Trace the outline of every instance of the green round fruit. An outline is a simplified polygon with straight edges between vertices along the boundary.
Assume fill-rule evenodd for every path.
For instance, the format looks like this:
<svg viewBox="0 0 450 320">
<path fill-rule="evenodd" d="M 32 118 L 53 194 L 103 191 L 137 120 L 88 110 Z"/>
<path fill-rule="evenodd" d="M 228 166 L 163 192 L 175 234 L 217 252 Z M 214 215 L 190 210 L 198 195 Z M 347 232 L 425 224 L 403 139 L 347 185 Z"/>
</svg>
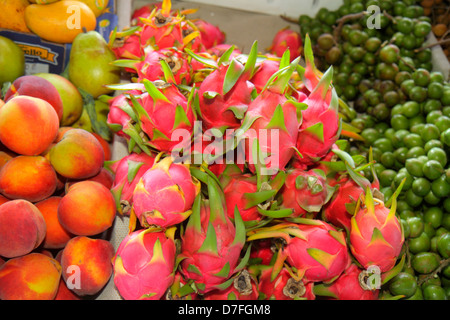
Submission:
<svg viewBox="0 0 450 320">
<path fill-rule="evenodd" d="M 437 254 L 430 252 L 423 252 L 416 254 L 411 260 L 411 264 L 414 270 L 419 273 L 423 274 L 427 274 L 432 272 L 433 271 L 438 267 L 440 262 L 440 258 Z"/>
<path fill-rule="evenodd" d="M 447 300 L 446 294 L 444 289 L 440 286 L 434 285 L 427 285 L 423 290 L 423 294 L 424 300 Z"/>
<path fill-rule="evenodd" d="M 418 237 L 408 239 L 408 247 L 411 253 L 416 254 L 429 251 L 431 246 L 431 242 L 429 237 L 426 232 L 422 232 Z"/>
<path fill-rule="evenodd" d="M 408 298 L 414 295 L 417 289 L 417 282 L 416 278 L 412 275 L 405 272 L 401 272 L 395 276 L 389 283 L 389 290 L 391 294 L 395 296 L 398 295 L 403 295 Z"/>
<path fill-rule="evenodd" d="M 8 38 L 1 36 L 0 37 L 0 90 L 5 82 L 14 82 L 14 80 L 24 75 L 25 71 L 25 56 L 23 50 L 14 42 Z"/>
<path fill-rule="evenodd" d="M 444 233 L 446 234 L 442 234 L 437 240 L 437 248 L 439 253 L 444 259 L 448 259 L 450 256 L 450 233 Z"/>
</svg>

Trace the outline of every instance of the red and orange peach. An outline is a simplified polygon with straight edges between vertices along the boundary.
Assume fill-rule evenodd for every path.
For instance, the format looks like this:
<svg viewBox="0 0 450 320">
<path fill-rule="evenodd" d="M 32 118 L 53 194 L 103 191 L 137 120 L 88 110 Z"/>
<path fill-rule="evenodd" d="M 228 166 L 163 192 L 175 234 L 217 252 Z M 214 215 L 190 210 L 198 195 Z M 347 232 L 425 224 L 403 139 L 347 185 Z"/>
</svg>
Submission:
<svg viewBox="0 0 450 320">
<path fill-rule="evenodd" d="M 46 225 L 45 220 L 38 208 L 30 202 L 22 199 L 12 200 L 0 205 L 0 256 L 8 258 L 12 258 L 28 254 L 42 243 L 46 234 Z"/>
<path fill-rule="evenodd" d="M 81 181 L 70 186 L 61 201 L 58 207 L 58 218 L 64 229 L 73 234 L 78 235 L 90 236 L 99 234 L 111 227 L 115 218 L 116 212 L 116 207 L 114 198 L 110 190 L 100 183 L 93 181 Z"/>
<path fill-rule="evenodd" d="M 68 287 L 79 296 L 93 295 L 99 292 L 106 285 L 112 274 L 112 265 L 111 261 L 115 253 L 114 247 L 109 241 L 101 239 L 95 239 L 84 236 L 78 236 L 71 239 L 67 244 L 62 252 L 61 259 L 62 275 Z"/>
<path fill-rule="evenodd" d="M 23 155 L 38 155 L 47 149 L 57 136 L 59 125 L 59 119 L 57 114 L 53 107 L 46 101 L 39 98 L 24 96 L 18 96 L 11 99 L 0 108 L 0 142 L 7 148 L 16 153 Z"/>
</svg>

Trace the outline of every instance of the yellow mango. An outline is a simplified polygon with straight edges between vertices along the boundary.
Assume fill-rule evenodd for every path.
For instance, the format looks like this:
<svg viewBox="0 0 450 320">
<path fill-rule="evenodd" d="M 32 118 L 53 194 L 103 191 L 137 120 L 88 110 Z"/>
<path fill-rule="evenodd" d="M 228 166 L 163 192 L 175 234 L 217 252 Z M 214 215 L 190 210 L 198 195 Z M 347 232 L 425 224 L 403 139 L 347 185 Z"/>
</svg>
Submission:
<svg viewBox="0 0 450 320">
<path fill-rule="evenodd" d="M 79 1 L 62 0 L 47 5 L 31 4 L 25 8 L 25 20 L 26 24 L 31 31 L 43 39 L 49 41 L 60 43 L 72 43 L 76 36 L 84 31 L 82 30 L 90 31 L 94 30 L 96 26 L 96 19 L 95 15 L 88 5 L 83 2 Z"/>
<path fill-rule="evenodd" d="M 109 0 L 78 0 L 83 2 L 86 4 L 91 8 L 95 15 L 97 17 L 104 13 L 107 6 L 109 2 Z"/>
<path fill-rule="evenodd" d="M 0 0 L 0 28 L 23 32 L 30 32 L 25 22 L 25 8 L 31 4 L 26 0 L 13 0 L 15 1 L 7 0 Z"/>
</svg>

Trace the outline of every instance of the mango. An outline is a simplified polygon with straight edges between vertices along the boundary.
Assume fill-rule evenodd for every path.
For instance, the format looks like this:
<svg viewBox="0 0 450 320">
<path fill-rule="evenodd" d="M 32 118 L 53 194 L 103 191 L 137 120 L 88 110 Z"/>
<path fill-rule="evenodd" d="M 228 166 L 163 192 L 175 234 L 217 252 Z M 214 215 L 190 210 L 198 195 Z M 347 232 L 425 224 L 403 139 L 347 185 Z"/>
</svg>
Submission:
<svg viewBox="0 0 450 320">
<path fill-rule="evenodd" d="M 63 107 L 63 113 L 60 125 L 63 126 L 69 126 L 79 119 L 83 110 L 84 101 L 81 95 L 77 88 L 67 79 L 61 75 L 49 73 L 36 73 L 34 75 L 45 79 L 52 83 L 55 87 L 59 93 L 62 101 Z"/>
<path fill-rule="evenodd" d="M 25 9 L 31 4 L 26 0 L 13 0 L 15 1 L 7 0 L 0 0 L 0 28 L 4 28 L 21 32 L 31 33 L 25 22 Z"/>
<path fill-rule="evenodd" d="M 56 172 L 66 178 L 79 180 L 89 178 L 99 173 L 104 164 L 104 151 L 99 141 L 90 133 L 85 130 L 75 128 L 66 131 L 60 141 L 55 144 L 49 151 L 49 159 Z"/>
<path fill-rule="evenodd" d="M 63 115 L 63 105 L 61 97 L 55 86 L 52 83 L 45 79 L 34 75 L 26 75 L 18 78 L 13 82 L 7 91 L 4 98 L 6 102 L 13 97 L 20 95 L 30 96 L 43 99 L 52 105 L 55 110 L 57 114 L 59 119 L 61 120 Z"/>
<path fill-rule="evenodd" d="M 80 296 L 93 295 L 99 292 L 106 285 L 112 274 L 112 265 L 111 261 L 115 253 L 114 247 L 109 241 L 101 239 L 95 239 L 84 236 L 77 236 L 69 241 L 62 252 L 61 257 L 62 276 L 70 290 Z"/>
<path fill-rule="evenodd" d="M 57 136 L 59 125 L 59 118 L 54 108 L 46 101 L 38 98 L 27 96 L 18 96 L 11 99 L 0 108 L 0 142 L 12 151 L 22 155 L 38 155 L 47 149 Z"/>
<path fill-rule="evenodd" d="M 76 36 L 83 32 L 83 28 L 89 31 L 94 30 L 97 22 L 95 15 L 88 5 L 80 1 L 61 0 L 47 5 L 31 4 L 26 7 L 25 12 L 25 22 L 28 28 L 44 40 L 60 43 L 72 43 Z"/>
<path fill-rule="evenodd" d="M 51 164 L 47 159 L 41 156 L 17 156 L 8 161 L 0 170 L 0 193 L 11 199 L 24 199 L 33 202 L 40 201 L 49 197 L 55 192 L 57 184 L 57 178 L 56 173 Z"/>
<path fill-rule="evenodd" d="M 25 200 L 19 199 L 17 200 L 12 200 L 0 205 L 0 256 L 8 258 L 12 258 L 28 254 L 42 243 L 46 234 L 46 223 L 41 213 L 34 204 Z"/>
<path fill-rule="evenodd" d="M 61 277 L 61 265 L 55 259 L 51 258 L 44 254 L 38 253 L 30 253 L 30 254 L 12 259 L 8 260 L 0 269 L 0 300 L 53 300 L 57 293 Z"/>
<path fill-rule="evenodd" d="M 115 218 L 116 212 L 115 200 L 110 190 L 100 183 L 93 181 L 81 181 L 70 186 L 61 201 L 58 207 L 58 219 L 64 229 L 73 234 L 78 235 L 91 236 L 99 234 L 111 227 Z"/>
<path fill-rule="evenodd" d="M 73 41 L 70 56 L 70 61 L 68 69 L 69 79 L 76 87 L 83 90 L 89 94 L 95 99 L 101 95 L 110 93 L 114 92 L 105 85 L 116 84 L 120 82 L 121 69 L 111 64 L 116 58 L 116 56 L 107 43 L 101 34 L 96 31 L 89 31 L 78 35 Z"/>
<path fill-rule="evenodd" d="M 109 1 L 110 0 L 78 0 L 82 2 L 83 2 L 89 6 L 94 13 L 96 17 L 100 16 L 103 12 L 104 13 L 108 5 Z"/>
<path fill-rule="evenodd" d="M 58 196 L 53 196 L 38 202 L 34 204 L 39 210 L 43 216 L 47 226 L 46 235 L 42 247 L 48 249 L 62 249 L 67 243 L 74 235 L 70 233 L 62 227 L 58 219 L 58 207 L 62 197 Z"/>
</svg>

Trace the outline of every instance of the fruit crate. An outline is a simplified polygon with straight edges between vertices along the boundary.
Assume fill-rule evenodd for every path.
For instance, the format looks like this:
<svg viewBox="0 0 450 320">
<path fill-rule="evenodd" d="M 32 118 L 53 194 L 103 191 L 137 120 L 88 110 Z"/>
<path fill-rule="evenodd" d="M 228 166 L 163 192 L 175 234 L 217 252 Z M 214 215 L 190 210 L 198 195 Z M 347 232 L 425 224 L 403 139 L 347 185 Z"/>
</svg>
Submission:
<svg viewBox="0 0 450 320">
<path fill-rule="evenodd" d="M 254 41 L 258 41 L 259 50 L 264 50 L 270 46 L 273 38 L 278 30 L 289 27 L 295 30 L 299 28 L 297 24 L 285 20 L 281 16 L 297 17 L 302 14 L 314 15 L 321 7 L 326 6 L 333 10 L 341 5 L 343 1 L 333 0 L 294 0 L 288 1 L 280 0 L 274 1 L 270 0 L 220 1 L 210 0 L 178 1 L 172 0 L 172 9 L 197 9 L 197 11 L 189 15 L 190 19 L 200 18 L 218 26 L 226 33 L 226 43 L 235 44 L 242 52 L 247 53 Z M 129 25 L 130 19 L 134 10 L 152 2 L 142 0 L 119 0 L 117 3 L 118 31 Z M 110 240 L 116 250 L 129 229 L 129 218 L 124 216 L 117 216 L 113 226 L 102 236 Z M 450 65 L 440 46 L 436 46 L 432 48 L 433 59 L 433 68 L 437 71 L 441 71 L 448 80 L 450 69 Z M 96 300 L 120 300 L 121 298 L 115 287 L 112 278 L 102 291 L 96 296 Z M 116 135 L 112 147 L 112 159 L 122 159 L 127 153 L 127 147 L 126 142 Z M 431 33 L 427 39 L 427 43 L 433 43 L 437 40 Z M 287 8 L 296 8 L 291 10 Z"/>
</svg>

